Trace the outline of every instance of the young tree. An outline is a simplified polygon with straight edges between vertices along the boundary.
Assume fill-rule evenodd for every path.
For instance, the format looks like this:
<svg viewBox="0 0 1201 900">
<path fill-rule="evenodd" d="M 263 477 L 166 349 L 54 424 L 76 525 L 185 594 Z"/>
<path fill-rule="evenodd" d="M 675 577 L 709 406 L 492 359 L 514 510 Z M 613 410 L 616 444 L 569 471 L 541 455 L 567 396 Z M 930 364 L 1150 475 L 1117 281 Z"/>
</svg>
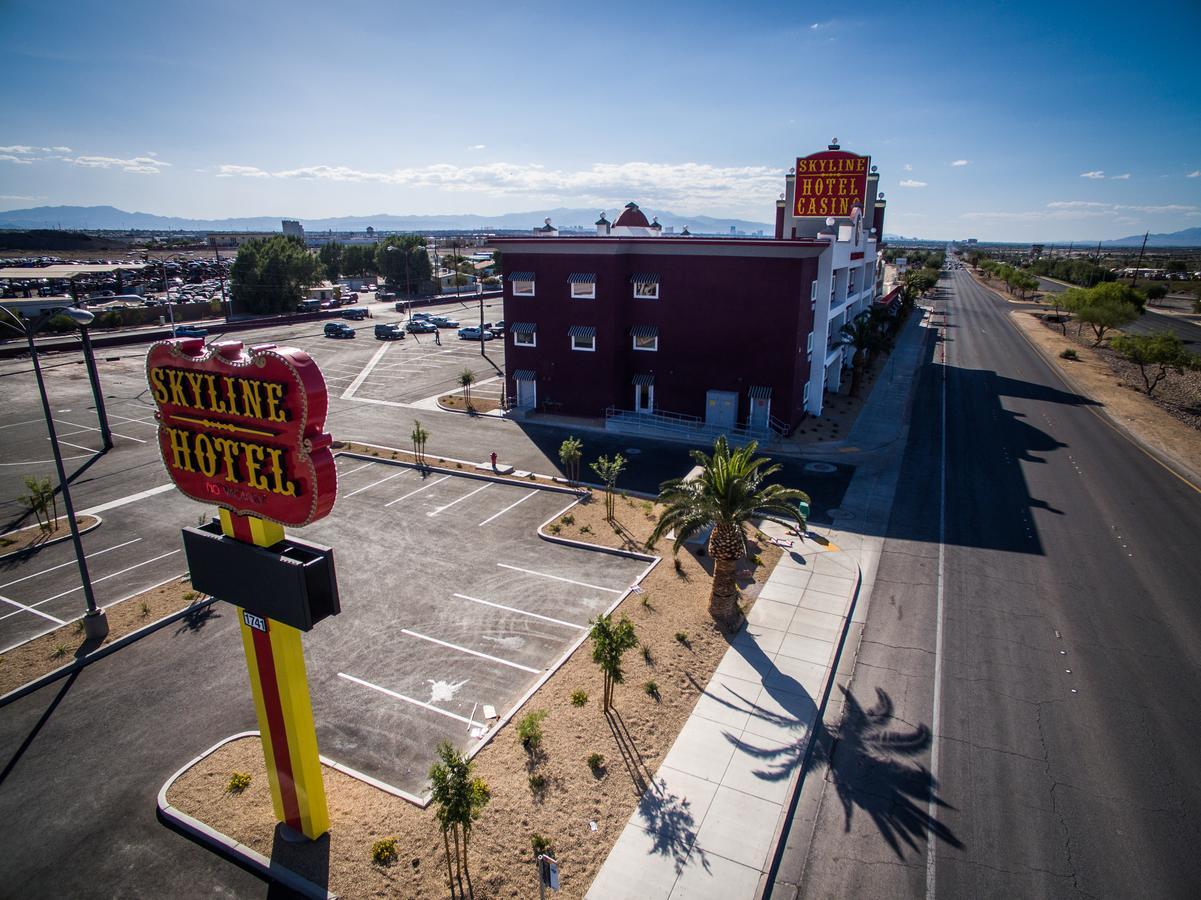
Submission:
<svg viewBox="0 0 1201 900">
<path fill-rule="evenodd" d="M 52 532 L 57 519 L 56 496 L 49 478 L 39 479 L 34 476 L 24 476 L 23 480 L 28 493 L 19 497 L 19 500 L 26 509 L 34 514 L 40 530 L 43 534 Z M 55 503 L 54 514 L 52 518 L 49 507 L 52 502 Z"/>
<path fill-rule="evenodd" d="M 606 519 L 611 522 L 615 519 L 615 504 L 614 491 L 616 482 L 626 466 L 626 459 L 618 452 L 611 461 L 607 455 L 602 455 L 590 466 L 600 479 L 605 489 Z"/>
<path fill-rule="evenodd" d="M 474 897 L 468 862 L 469 841 L 473 825 L 491 798 L 490 790 L 482 778 L 473 777 L 474 763 L 461 753 L 448 741 L 443 740 L 437 748 L 438 761 L 430 769 L 431 799 L 436 805 L 436 814 L 443 836 L 447 862 L 448 880 L 452 898 L 456 897 L 456 883 L 458 890 L 457 897 Z M 452 857 L 448 835 L 454 838 L 454 862 L 452 871 Z M 464 876 L 467 883 L 467 893 L 463 889 Z"/>
<path fill-rule="evenodd" d="M 724 435 L 715 441 L 713 457 L 695 449 L 690 454 L 702 470 L 695 478 L 670 480 L 662 484 L 658 501 L 666 507 L 646 543 L 650 548 L 669 531 L 675 531 L 673 554 L 677 553 L 688 538 L 711 524 L 708 552 L 715 564 L 709 607 L 710 614 L 725 631 L 736 630 L 741 623 L 735 574 L 736 564 L 745 551 L 744 531 L 753 517 L 774 521 L 804 534 L 806 523 L 799 504 L 809 502 L 809 496 L 802 491 L 775 484 L 765 485 L 763 480 L 780 470 L 780 464 L 770 464 L 767 457 L 754 458 L 757 442 L 731 452 Z"/>
<path fill-rule="evenodd" d="M 1111 342 L 1111 348 L 1139 367 L 1145 386 L 1145 391 L 1149 397 L 1171 370 L 1181 374 L 1187 369 L 1201 368 L 1201 359 L 1187 351 L 1179 338 L 1172 334 L 1159 333 L 1150 335 L 1117 335 Z"/>
<path fill-rule="evenodd" d="M 572 436 L 562 442 L 559 450 L 560 460 L 569 481 L 574 483 L 579 481 L 579 465 L 582 454 L 582 441 Z"/>
<path fill-rule="evenodd" d="M 589 622 L 592 626 L 589 636 L 592 642 L 592 658 L 599 666 L 603 675 L 603 687 L 602 710 L 607 713 L 613 706 L 613 686 L 624 682 L 624 672 L 621 667 L 622 657 L 626 651 L 635 647 L 638 643 L 634 626 L 624 614 L 618 623 L 613 623 L 610 615 L 599 615 Z"/>
<path fill-rule="evenodd" d="M 426 464 L 425 455 L 425 448 L 426 442 L 429 436 L 429 432 L 423 427 L 419 420 L 414 420 L 413 428 L 410 435 L 414 450 L 414 454 L 417 464 L 423 466 Z"/>
<path fill-rule="evenodd" d="M 467 408 L 471 408 L 471 386 L 476 382 L 476 376 L 470 368 L 464 368 L 458 376 L 458 384 L 462 388 L 465 406 Z"/>
<path fill-rule="evenodd" d="M 267 238 L 250 240 L 240 247 L 230 273 L 232 303 L 238 311 L 265 314 L 293 311 L 304 297 L 309 287 L 321 281 L 322 266 L 317 256 L 310 253 L 298 239 L 290 236 L 276 235 Z"/>
<path fill-rule="evenodd" d="M 330 241 L 321 247 L 318 253 L 318 258 L 324 268 L 325 277 L 331 281 L 336 281 L 342 271 L 342 262 L 343 246 L 335 241 Z"/>
<path fill-rule="evenodd" d="M 1140 314 L 1138 307 L 1119 298 L 1116 293 L 1106 289 L 1125 287 L 1114 282 L 1096 288 L 1068 290 L 1065 295 L 1064 304 L 1074 315 L 1078 323 L 1087 324 L 1092 328 L 1095 336 L 1094 346 L 1099 346 L 1109 331 L 1137 320 Z"/>
</svg>

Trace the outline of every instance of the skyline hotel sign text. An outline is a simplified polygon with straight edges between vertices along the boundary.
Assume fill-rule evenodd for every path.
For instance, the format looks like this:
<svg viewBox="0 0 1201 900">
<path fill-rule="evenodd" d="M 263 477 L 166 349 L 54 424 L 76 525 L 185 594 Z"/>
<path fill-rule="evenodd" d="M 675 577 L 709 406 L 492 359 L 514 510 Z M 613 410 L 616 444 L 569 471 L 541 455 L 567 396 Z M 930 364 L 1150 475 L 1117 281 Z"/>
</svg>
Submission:
<svg viewBox="0 0 1201 900">
<path fill-rule="evenodd" d="M 284 525 L 302 527 L 329 513 L 336 495 L 336 473 L 328 435 L 324 430 L 328 401 L 324 378 L 314 361 L 301 350 L 261 344 L 246 351 L 240 341 L 223 341 L 207 347 L 201 338 L 164 340 L 151 346 L 147 358 L 147 380 L 157 408 L 159 445 L 163 460 L 176 486 L 189 498 Z"/>
<path fill-rule="evenodd" d="M 859 156 L 842 150 L 829 150 L 796 159 L 793 217 L 849 217 L 856 200 L 865 206 L 870 162 L 870 156 Z"/>
</svg>

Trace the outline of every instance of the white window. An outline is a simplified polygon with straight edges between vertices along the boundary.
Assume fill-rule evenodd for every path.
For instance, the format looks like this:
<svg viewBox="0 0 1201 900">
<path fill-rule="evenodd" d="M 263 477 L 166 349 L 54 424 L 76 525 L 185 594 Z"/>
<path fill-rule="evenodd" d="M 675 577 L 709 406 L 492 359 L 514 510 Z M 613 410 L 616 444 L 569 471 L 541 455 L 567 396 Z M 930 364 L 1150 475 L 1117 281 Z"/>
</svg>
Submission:
<svg viewBox="0 0 1201 900">
<path fill-rule="evenodd" d="M 635 335 L 633 338 L 633 350 L 640 351 L 657 351 L 658 347 L 658 334 L 652 335 Z"/>
<path fill-rule="evenodd" d="M 848 295 L 856 293 L 856 279 L 857 269 L 853 269 L 849 271 L 848 280 Z"/>
<path fill-rule="evenodd" d="M 808 333 L 807 340 L 807 354 L 811 356 L 813 348 L 814 335 L 812 331 Z"/>
<path fill-rule="evenodd" d="M 536 332 L 522 332 L 514 331 L 514 345 L 522 347 L 536 347 Z"/>
<path fill-rule="evenodd" d="M 818 285 L 816 279 L 811 282 L 811 303 L 815 304 L 816 302 L 818 290 Z"/>
<path fill-rule="evenodd" d="M 810 389 L 809 383 L 805 383 L 803 391 L 803 405 L 807 406 L 809 401 Z"/>
<path fill-rule="evenodd" d="M 514 296 L 535 296 L 535 282 L 532 280 L 514 280 L 512 283 L 512 292 Z"/>
<path fill-rule="evenodd" d="M 595 334 L 576 334 L 571 336 L 571 350 L 582 351 L 595 352 L 596 348 L 596 343 Z"/>
<path fill-rule="evenodd" d="M 659 299 L 659 282 L 635 282 L 633 296 L 637 299 Z"/>
<path fill-rule="evenodd" d="M 594 299 L 596 296 L 596 287 L 595 282 L 579 282 L 570 284 L 571 292 L 572 299 Z"/>
</svg>

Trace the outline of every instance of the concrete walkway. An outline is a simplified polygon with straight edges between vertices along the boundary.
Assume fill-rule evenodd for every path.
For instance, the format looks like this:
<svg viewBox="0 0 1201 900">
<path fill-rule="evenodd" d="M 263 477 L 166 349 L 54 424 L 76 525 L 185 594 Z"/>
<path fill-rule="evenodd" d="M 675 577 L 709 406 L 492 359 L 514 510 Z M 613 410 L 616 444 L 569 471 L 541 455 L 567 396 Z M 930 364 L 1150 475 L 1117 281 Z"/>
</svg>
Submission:
<svg viewBox="0 0 1201 900">
<path fill-rule="evenodd" d="M 840 549 L 792 539 L 793 544 L 777 564 L 754 605 L 745 628 L 732 643 L 587 894 L 596 900 L 710 897 L 727 899 L 753 896 L 775 845 L 778 824 L 796 773 L 808 748 L 815 718 L 860 581 L 858 564 Z M 782 537 L 782 530 L 768 524 L 765 533 Z"/>
</svg>

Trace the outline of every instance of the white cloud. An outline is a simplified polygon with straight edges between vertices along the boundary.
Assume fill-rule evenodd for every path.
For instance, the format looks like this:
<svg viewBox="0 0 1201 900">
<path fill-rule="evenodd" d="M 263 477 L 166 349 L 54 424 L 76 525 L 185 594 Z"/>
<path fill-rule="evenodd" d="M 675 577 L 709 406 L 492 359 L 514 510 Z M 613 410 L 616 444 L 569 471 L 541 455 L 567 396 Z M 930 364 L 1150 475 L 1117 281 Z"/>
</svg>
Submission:
<svg viewBox="0 0 1201 900">
<path fill-rule="evenodd" d="M 29 158 L 24 158 L 10 154 L 0 154 L 0 161 L 11 162 L 17 164 L 27 165 L 32 163 L 33 160 Z"/>
<path fill-rule="evenodd" d="M 486 149 L 486 144 L 476 144 L 471 146 L 467 149 L 474 150 L 482 150 Z"/>
<path fill-rule="evenodd" d="M 1131 177 L 1130 173 L 1126 173 L 1116 176 L 1110 176 L 1110 180 L 1129 180 Z"/>
<path fill-rule="evenodd" d="M 47 199 L 44 195 L 35 196 L 21 195 L 9 195 L 0 195 L 0 201 L 10 201 L 33 202 Z"/>
<path fill-rule="evenodd" d="M 62 146 L 56 146 L 54 147 L 46 148 L 50 151 L 60 153 L 69 153 L 73 151 L 70 147 Z"/>
<path fill-rule="evenodd" d="M 1053 201 L 1040 210 L 1019 211 L 971 212 L 962 214 L 961 218 L 972 220 L 995 221 L 1030 221 L 1097 219 L 1109 219 L 1115 224 L 1129 224 L 1134 221 L 1129 214 L 1136 213 L 1151 215 L 1182 214 L 1188 218 L 1201 214 L 1201 209 L 1195 206 L 1176 204 L 1152 205 L 1133 205 L 1074 200 L 1070 201 Z"/>
<path fill-rule="evenodd" d="M 969 161 L 965 159 L 960 159 L 953 161 L 950 165 L 954 167 L 958 167 L 967 166 L 969 163 Z"/>
<path fill-rule="evenodd" d="M 71 152 L 71 148 L 58 146 L 54 147 L 40 147 L 25 145 L 12 145 L 10 146 L 0 146 L 0 153 L 30 154 L 40 152 Z"/>
<path fill-rule="evenodd" d="M 911 164 L 905 163 L 903 169 L 904 167 L 904 171 L 909 172 L 913 171 Z"/>
<path fill-rule="evenodd" d="M 1185 175 L 1188 178 L 1197 178 L 1201 177 L 1201 168 Z"/>
<path fill-rule="evenodd" d="M 910 188 L 923 188 L 927 186 L 926 182 L 910 179 L 906 179 L 899 182 L 899 187 Z"/>
<path fill-rule="evenodd" d="M 1105 178 L 1103 170 L 1095 170 L 1082 173 L 1079 177 L 1093 179 L 1101 179 Z"/>
<path fill-rule="evenodd" d="M 263 170 L 257 167 L 225 164 L 219 166 L 216 177 L 232 177 L 239 176 L 244 177 L 267 178 L 271 177 L 269 172 Z"/>
<path fill-rule="evenodd" d="M 136 174 L 160 174 L 160 166 L 170 166 L 171 164 L 160 159 L 144 156 L 129 158 L 120 158 L 104 156 L 78 156 L 73 158 L 67 157 L 61 158 L 70 164 L 86 168 L 98 168 L 107 169 L 118 168 L 125 172 Z"/>
</svg>

